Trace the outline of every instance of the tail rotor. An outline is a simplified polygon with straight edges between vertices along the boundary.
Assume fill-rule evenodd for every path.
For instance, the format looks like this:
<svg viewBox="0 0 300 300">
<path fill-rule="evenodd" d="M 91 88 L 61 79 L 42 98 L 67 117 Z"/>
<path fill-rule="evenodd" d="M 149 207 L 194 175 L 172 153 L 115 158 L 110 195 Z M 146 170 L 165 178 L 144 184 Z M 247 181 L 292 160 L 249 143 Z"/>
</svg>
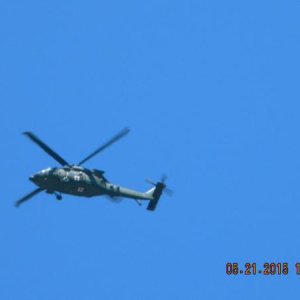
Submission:
<svg viewBox="0 0 300 300">
<path fill-rule="evenodd" d="M 168 178 L 169 177 L 165 174 L 163 174 L 160 179 L 161 180 L 157 183 L 152 180 L 148 178 L 147 177 L 146 182 L 154 186 L 155 187 L 156 187 L 158 183 L 160 183 L 164 185 L 164 187 L 163 192 L 169 196 L 173 196 L 174 193 L 173 190 L 172 190 L 166 186 L 166 182 Z"/>
<path fill-rule="evenodd" d="M 168 188 L 167 187 L 165 183 L 167 179 L 167 177 L 166 175 L 162 175 L 160 181 L 156 183 L 150 179 L 146 179 L 147 182 L 154 186 L 154 188 L 149 191 L 150 201 L 147 207 L 148 210 L 153 211 L 154 211 L 163 192 L 170 196 L 173 195 L 173 191 Z"/>
</svg>

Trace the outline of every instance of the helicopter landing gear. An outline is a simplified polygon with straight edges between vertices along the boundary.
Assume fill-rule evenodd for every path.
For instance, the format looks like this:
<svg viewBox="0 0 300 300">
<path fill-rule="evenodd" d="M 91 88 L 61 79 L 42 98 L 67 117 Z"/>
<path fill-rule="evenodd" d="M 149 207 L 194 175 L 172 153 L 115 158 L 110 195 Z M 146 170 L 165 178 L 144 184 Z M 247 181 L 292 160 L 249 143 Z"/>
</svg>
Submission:
<svg viewBox="0 0 300 300">
<path fill-rule="evenodd" d="M 56 200 L 60 201 L 61 199 L 62 201 L 62 197 L 61 193 L 55 193 L 57 192 L 54 193 L 56 197 Z"/>
<path fill-rule="evenodd" d="M 141 201 L 137 199 L 135 199 L 136 203 L 140 206 L 142 205 Z"/>
<path fill-rule="evenodd" d="M 50 191 L 52 190 L 49 190 L 45 191 L 49 194 L 54 194 L 56 196 L 56 200 L 60 200 L 58 201 L 62 200 L 62 196 L 60 192 Z"/>
</svg>

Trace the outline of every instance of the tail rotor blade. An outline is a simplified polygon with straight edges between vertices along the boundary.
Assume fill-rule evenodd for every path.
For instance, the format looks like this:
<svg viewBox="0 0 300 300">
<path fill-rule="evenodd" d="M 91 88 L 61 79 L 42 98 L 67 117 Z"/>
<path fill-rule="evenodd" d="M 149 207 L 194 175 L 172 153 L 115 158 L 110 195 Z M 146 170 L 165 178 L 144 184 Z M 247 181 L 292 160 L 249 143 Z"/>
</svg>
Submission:
<svg viewBox="0 0 300 300">
<path fill-rule="evenodd" d="M 161 177 L 160 182 L 157 182 L 157 183 L 153 181 L 152 180 L 147 178 L 146 181 L 148 183 L 154 186 L 157 186 L 158 184 L 162 184 L 164 187 L 163 191 L 169 196 L 172 196 L 173 195 L 173 191 L 171 189 L 167 188 L 166 183 L 165 183 L 168 177 L 167 175 L 163 174 Z"/>
<path fill-rule="evenodd" d="M 36 195 L 44 190 L 45 189 L 39 188 L 30 193 L 18 200 L 15 204 L 16 207 L 18 207 L 23 203 L 29 200 Z"/>
<path fill-rule="evenodd" d="M 129 128 L 124 128 L 124 129 L 114 136 L 104 144 L 89 155 L 81 161 L 80 161 L 78 165 L 80 166 L 81 165 L 92 158 L 93 157 L 102 151 L 107 148 L 120 139 L 129 133 Z"/>
<path fill-rule="evenodd" d="M 41 148 L 49 155 L 53 158 L 63 166 L 69 165 L 67 161 L 66 161 L 59 155 L 47 145 L 37 137 L 37 136 L 30 132 L 24 132 L 23 134 L 27 136 L 30 140 L 36 144 Z"/>
<path fill-rule="evenodd" d="M 146 182 L 154 186 L 156 186 L 156 183 L 152 180 L 148 178 L 147 177 Z"/>
<path fill-rule="evenodd" d="M 169 196 L 173 196 L 174 193 L 173 190 L 172 190 L 168 188 L 167 188 L 163 191 Z"/>
<path fill-rule="evenodd" d="M 168 176 L 165 174 L 164 173 L 161 177 L 161 182 L 164 183 L 165 183 L 166 179 L 167 181 Z"/>
</svg>

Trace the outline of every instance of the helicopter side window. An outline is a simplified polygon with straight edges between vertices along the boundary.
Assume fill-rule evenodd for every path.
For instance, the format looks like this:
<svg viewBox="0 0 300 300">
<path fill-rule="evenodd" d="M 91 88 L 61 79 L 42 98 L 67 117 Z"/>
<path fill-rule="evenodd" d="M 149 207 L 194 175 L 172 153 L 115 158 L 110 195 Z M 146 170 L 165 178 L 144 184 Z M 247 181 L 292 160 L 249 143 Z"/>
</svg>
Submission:
<svg viewBox="0 0 300 300">
<path fill-rule="evenodd" d="M 80 176 L 77 174 L 74 175 L 74 180 L 76 181 L 80 181 Z"/>
<path fill-rule="evenodd" d="M 62 169 L 58 169 L 55 171 L 55 175 L 56 174 L 61 177 L 64 176 L 65 176 L 65 171 Z"/>
<path fill-rule="evenodd" d="M 74 175 L 74 180 L 76 181 L 80 181 L 81 180 L 83 175 L 82 172 L 75 172 Z"/>
<path fill-rule="evenodd" d="M 65 172 L 65 175 L 62 179 L 63 181 L 68 182 L 70 178 L 69 177 L 69 172 Z"/>
</svg>

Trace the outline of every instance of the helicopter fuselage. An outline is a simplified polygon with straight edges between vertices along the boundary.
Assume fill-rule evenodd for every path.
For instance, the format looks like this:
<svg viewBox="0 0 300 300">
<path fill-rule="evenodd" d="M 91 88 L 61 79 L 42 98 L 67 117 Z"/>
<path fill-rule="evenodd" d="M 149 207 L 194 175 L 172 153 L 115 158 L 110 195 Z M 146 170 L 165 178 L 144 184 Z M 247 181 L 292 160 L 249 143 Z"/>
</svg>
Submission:
<svg viewBox="0 0 300 300">
<path fill-rule="evenodd" d="M 126 197 L 136 199 L 151 199 L 150 195 L 146 193 L 142 193 L 110 183 L 103 175 L 103 171 L 93 169 L 93 170 L 88 169 L 77 166 L 71 166 L 73 167 L 52 168 L 48 168 L 41 171 L 30 177 L 29 179 L 39 187 L 45 190 L 49 193 L 57 193 L 55 192 L 85 197 L 90 197 L 103 195 L 107 195 L 111 197 Z"/>
</svg>

